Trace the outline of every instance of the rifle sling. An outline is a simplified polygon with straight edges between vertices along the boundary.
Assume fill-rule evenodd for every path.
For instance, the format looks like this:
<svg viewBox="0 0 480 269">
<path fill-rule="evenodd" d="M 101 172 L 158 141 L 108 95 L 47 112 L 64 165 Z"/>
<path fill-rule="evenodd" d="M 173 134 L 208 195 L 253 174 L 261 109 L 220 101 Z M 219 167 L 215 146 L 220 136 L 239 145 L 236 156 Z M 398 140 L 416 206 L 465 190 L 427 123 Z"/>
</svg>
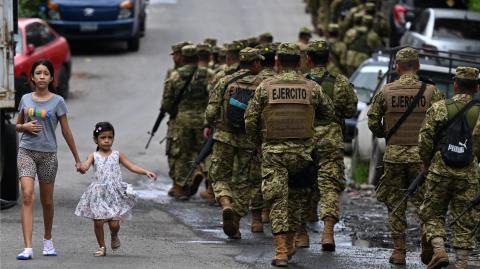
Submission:
<svg viewBox="0 0 480 269">
<path fill-rule="evenodd" d="M 395 124 L 389 131 L 385 138 L 387 143 L 388 143 L 388 141 L 398 130 L 412 112 L 419 102 L 424 93 L 426 89 L 427 84 L 424 82 L 422 82 L 421 87 L 416 96 L 415 96 L 413 101 L 397 122 Z"/>
<path fill-rule="evenodd" d="M 177 110 L 177 107 L 181 101 L 186 89 L 187 89 L 191 82 L 197 70 L 197 68 L 196 67 L 190 76 L 189 76 L 187 80 L 185 80 L 185 84 L 184 85 L 180 91 L 179 95 L 175 99 L 172 107 L 176 110 Z M 176 113 L 172 113 L 171 118 L 175 118 L 177 113 L 177 111 L 174 112 Z"/>
<path fill-rule="evenodd" d="M 226 90 L 227 90 L 228 85 L 240 79 L 252 74 L 252 72 L 250 71 L 248 71 L 244 73 L 229 80 L 225 83 L 225 86 L 222 93 L 222 97 L 224 95 Z"/>
<path fill-rule="evenodd" d="M 311 74 L 309 74 L 305 77 L 308 79 L 314 81 L 320 85 L 322 84 L 324 80 L 328 77 L 329 74 L 328 71 L 325 71 L 323 75 L 318 79 L 317 79 Z"/>
</svg>

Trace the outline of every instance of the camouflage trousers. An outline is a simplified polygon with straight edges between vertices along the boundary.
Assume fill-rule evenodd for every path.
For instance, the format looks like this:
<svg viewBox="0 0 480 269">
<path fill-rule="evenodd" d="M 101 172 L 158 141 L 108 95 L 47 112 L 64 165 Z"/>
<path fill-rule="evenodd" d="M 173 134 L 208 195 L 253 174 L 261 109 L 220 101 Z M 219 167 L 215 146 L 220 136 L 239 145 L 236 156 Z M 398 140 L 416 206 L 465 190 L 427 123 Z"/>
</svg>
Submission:
<svg viewBox="0 0 480 269">
<path fill-rule="evenodd" d="M 288 175 L 297 173 L 304 169 L 311 161 L 298 154 L 288 153 L 274 153 L 264 152 L 262 160 L 262 193 L 267 205 L 270 209 L 270 216 L 272 231 L 273 234 L 288 232 L 294 232 L 301 225 L 309 190 L 306 188 L 290 188 L 288 185 Z"/>
<path fill-rule="evenodd" d="M 423 222 L 426 229 L 428 242 L 433 238 L 438 237 L 446 238 L 445 225 L 445 219 L 446 217 L 448 208 L 455 219 L 467 206 L 470 201 L 474 199 L 479 188 L 479 183 L 476 181 L 469 181 L 462 178 L 458 178 L 444 177 L 433 173 L 429 173 L 426 180 L 426 191 L 425 198 L 420 208 L 420 217 Z M 470 250 L 474 248 L 476 239 L 474 230 L 478 222 L 475 221 L 475 212 L 472 210 L 459 219 L 453 227 L 453 247 L 457 249 L 466 249 Z"/>
<path fill-rule="evenodd" d="M 169 169 L 169 175 L 175 185 L 184 186 L 191 183 L 185 179 L 190 169 L 190 164 L 195 158 L 202 146 L 203 140 L 202 128 L 187 128 L 189 127 L 179 128 L 177 125 L 174 129 L 169 127 L 167 139 L 166 153 L 168 157 Z"/>
<path fill-rule="evenodd" d="M 265 208 L 266 205 L 261 191 L 261 180 L 257 183 L 259 184 L 254 185 L 251 191 L 252 195 L 251 194 L 252 199 L 250 205 L 250 209 L 253 210 L 259 210 Z M 261 179 L 261 162 L 259 157 L 257 162 L 257 160 L 252 163 L 251 168 L 252 169 L 251 173 L 258 175 Z"/>
<path fill-rule="evenodd" d="M 421 171 L 421 163 L 394 163 L 384 162 L 384 173 L 381 178 L 376 190 L 377 200 L 384 203 L 387 207 L 388 211 L 388 219 L 390 228 L 392 235 L 403 235 L 407 228 L 406 209 L 407 211 L 407 202 L 404 202 L 394 214 L 392 212 L 398 202 L 400 202 L 404 194 L 404 190 L 408 189 L 410 184 Z M 420 206 L 423 200 L 424 195 L 425 183 L 423 186 L 419 187 L 409 201 L 414 205 L 418 212 Z"/>
<path fill-rule="evenodd" d="M 223 196 L 232 198 L 232 207 L 235 212 L 241 216 L 245 216 L 248 212 L 253 190 L 261 184 L 261 176 L 258 169 L 252 169 L 253 164 L 257 162 L 253 150 L 243 149 L 221 142 L 215 140 L 212 153 L 209 173 L 216 200 Z"/>
</svg>

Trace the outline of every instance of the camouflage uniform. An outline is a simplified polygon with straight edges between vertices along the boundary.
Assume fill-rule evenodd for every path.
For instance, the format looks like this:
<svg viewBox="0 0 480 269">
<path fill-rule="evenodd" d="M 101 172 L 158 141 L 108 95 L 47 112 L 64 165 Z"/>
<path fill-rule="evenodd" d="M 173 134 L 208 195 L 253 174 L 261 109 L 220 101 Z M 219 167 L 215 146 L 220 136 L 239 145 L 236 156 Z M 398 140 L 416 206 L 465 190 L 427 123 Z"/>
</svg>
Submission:
<svg viewBox="0 0 480 269">
<path fill-rule="evenodd" d="M 197 67 L 192 64 L 186 64 L 171 73 L 170 77 L 165 82 L 162 107 L 174 120 L 169 123 L 169 130 L 167 144 L 170 170 L 169 175 L 174 181 L 175 185 L 183 187 L 189 183 L 183 179 L 188 174 L 189 168 L 188 164 L 196 155 L 201 148 L 203 139 L 202 132 L 203 120 L 202 115 L 205 110 L 207 104 L 208 98 L 207 86 L 213 75 L 212 71 L 207 68 Z M 182 48 L 182 55 L 187 56 L 193 56 L 196 52 L 195 46 L 191 45 L 187 45 Z M 174 107 L 175 101 L 190 77 L 192 78 L 190 83 L 185 89 L 178 105 Z"/>
<path fill-rule="evenodd" d="M 330 73 L 335 74 L 342 74 L 342 75 L 346 74 L 345 69 L 345 60 L 347 48 L 345 43 L 338 39 L 338 32 L 339 28 L 338 24 L 329 24 L 328 29 L 329 35 L 328 42 L 330 45 L 330 52 L 329 61 L 327 65 L 327 69 Z M 335 35 L 337 37 L 332 37 Z"/>
<path fill-rule="evenodd" d="M 358 5 L 358 1 L 356 0 L 334 0 L 330 5 L 330 22 L 337 23 L 339 23 L 350 9 Z"/>
<path fill-rule="evenodd" d="M 426 182 L 426 192 L 424 201 L 420 208 L 420 216 L 425 225 L 428 242 L 437 237 L 446 238 L 445 225 L 445 220 L 448 209 L 455 218 L 466 208 L 469 202 L 475 198 L 479 189 L 479 182 L 477 178 L 477 161 L 480 156 L 480 126 L 478 119 L 478 113 L 480 108 L 478 104 L 465 113 L 469 126 L 473 132 L 472 140 L 474 157 L 470 165 L 462 168 L 456 168 L 449 166 L 443 161 L 440 151 L 434 139 L 442 126 L 465 104 L 472 100 L 472 96 L 468 94 L 455 94 L 452 99 L 454 105 L 461 104 L 450 114 L 446 106 L 449 101 L 441 101 L 434 104 L 428 111 L 420 131 L 419 142 L 419 154 L 425 166 L 429 167 Z M 453 245 L 454 249 L 472 250 L 475 246 L 474 229 L 476 225 L 473 212 L 469 212 L 459 219 L 453 227 Z M 477 80 L 479 72 L 477 68 L 458 67 L 456 71 L 456 79 Z M 446 134 L 445 130 L 442 134 Z"/>
<path fill-rule="evenodd" d="M 332 1 L 333 0 L 320 0 L 320 6 L 319 4 L 318 14 L 317 18 L 316 25 L 313 26 L 317 29 L 318 29 L 318 34 L 321 36 L 325 36 L 327 29 L 328 24 L 330 21 L 330 5 Z"/>
<path fill-rule="evenodd" d="M 226 127 L 225 118 L 226 118 L 225 111 L 228 104 L 225 100 L 225 89 L 231 79 L 241 76 L 251 71 L 247 69 L 240 69 L 239 71 L 220 79 L 214 88 L 205 113 L 205 118 L 208 126 L 212 126 L 217 125 L 213 138 L 215 141 L 211 158 L 210 173 L 216 200 L 220 200 L 223 197 L 228 197 L 233 200 L 232 207 L 233 211 L 241 217 L 248 213 L 251 189 L 261 181 L 260 175 L 252 176 L 242 171 L 234 171 L 234 163 L 237 169 L 249 169 L 246 171 L 256 172 L 250 168 L 252 161 L 255 156 L 255 145 L 246 139 L 245 133 L 241 132 L 235 132 Z M 259 53 L 258 49 L 246 48 L 240 52 L 240 61 L 250 61 L 263 58 Z M 236 80 L 236 83 L 245 83 L 255 86 L 261 83 L 261 78 L 252 74 Z"/>
<path fill-rule="evenodd" d="M 300 223 L 302 210 L 298 201 L 305 198 L 300 196 L 298 192 L 288 186 L 288 175 L 302 170 L 312 161 L 311 154 L 314 148 L 314 137 L 306 139 L 292 139 L 274 140 L 263 137 L 262 150 L 262 176 L 263 180 L 262 185 L 262 189 L 263 197 L 271 206 L 270 218 L 272 223 L 272 232 L 275 234 L 291 232 L 295 231 Z M 285 70 L 272 78 L 265 80 L 257 89 L 253 98 L 250 102 L 245 115 L 245 122 L 247 135 L 251 141 L 258 143 L 262 138 L 262 133 L 265 109 L 267 105 L 268 101 L 266 86 L 268 82 L 272 83 L 279 80 L 283 82 L 294 81 L 305 81 L 303 76 L 292 70 L 289 71 Z M 327 120 L 332 119 L 333 111 L 333 106 L 330 99 L 322 92 L 320 85 L 313 85 L 313 91 L 311 103 L 317 110 L 316 115 Z M 281 44 L 277 53 L 281 54 L 300 55 L 300 50 L 297 44 Z"/>
<path fill-rule="evenodd" d="M 272 43 L 273 41 L 273 36 L 270 32 L 267 32 L 260 34 L 258 38 L 259 39 L 259 43 L 262 44 Z"/>
<path fill-rule="evenodd" d="M 410 184 L 420 172 L 421 168 L 421 161 L 418 152 L 418 145 L 413 145 L 395 144 L 388 142 L 384 154 L 384 173 L 381 178 L 376 190 L 378 200 L 386 204 L 389 214 L 388 219 L 393 241 L 403 239 L 403 244 L 407 226 L 407 222 L 405 213 L 407 208 L 407 202 L 404 202 L 396 212 L 392 213 L 395 206 L 403 197 L 403 192 L 400 190 L 406 190 Z M 404 91 L 407 89 L 419 89 L 421 83 L 414 74 L 402 74 L 398 80 L 384 86 L 374 97 L 370 108 L 368 112 L 368 125 L 373 134 L 379 138 L 385 137 L 388 131 L 393 125 L 387 127 L 386 121 L 387 103 L 384 92 L 387 87 L 396 87 L 398 91 Z M 413 61 L 418 60 L 418 54 L 414 49 L 406 48 L 399 51 L 396 56 L 397 63 L 404 61 Z M 430 103 L 426 103 L 425 107 L 435 102 L 443 99 L 443 94 L 432 85 L 427 85 L 427 91 L 431 93 Z M 424 188 L 418 188 L 410 200 L 417 210 L 423 200 Z M 398 135 L 402 129 L 401 126 L 395 135 Z M 403 130 L 407 128 L 403 123 Z"/>
<path fill-rule="evenodd" d="M 318 13 L 320 5 L 320 1 L 322 0 L 307 0 L 307 10 L 309 11 L 311 18 L 311 23 L 314 28 L 318 27 L 317 26 L 318 17 Z"/>
</svg>

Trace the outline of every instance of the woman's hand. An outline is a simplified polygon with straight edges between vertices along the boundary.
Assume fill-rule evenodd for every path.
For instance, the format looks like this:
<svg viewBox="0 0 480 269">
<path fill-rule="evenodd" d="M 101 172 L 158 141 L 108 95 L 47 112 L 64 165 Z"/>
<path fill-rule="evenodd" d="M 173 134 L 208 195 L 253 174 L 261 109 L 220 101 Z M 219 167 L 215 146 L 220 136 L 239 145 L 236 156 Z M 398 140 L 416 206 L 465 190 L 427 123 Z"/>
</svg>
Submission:
<svg viewBox="0 0 480 269">
<path fill-rule="evenodd" d="M 86 170 L 87 170 L 85 166 L 81 163 L 83 162 L 77 162 L 75 165 L 77 172 L 80 172 L 81 174 L 85 174 Z"/>
<path fill-rule="evenodd" d="M 33 135 L 37 135 L 42 131 L 43 127 L 42 125 L 37 123 L 38 121 L 36 120 L 35 120 L 22 124 L 22 130 Z"/>
</svg>

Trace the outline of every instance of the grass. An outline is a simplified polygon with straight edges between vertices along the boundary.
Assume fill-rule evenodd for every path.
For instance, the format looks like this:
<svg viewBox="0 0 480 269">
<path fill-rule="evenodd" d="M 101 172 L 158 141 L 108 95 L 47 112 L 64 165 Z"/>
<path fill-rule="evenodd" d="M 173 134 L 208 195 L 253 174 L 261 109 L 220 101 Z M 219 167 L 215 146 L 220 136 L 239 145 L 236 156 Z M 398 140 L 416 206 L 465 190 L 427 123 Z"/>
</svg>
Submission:
<svg viewBox="0 0 480 269">
<path fill-rule="evenodd" d="M 367 183 L 368 178 L 369 166 L 369 162 L 367 161 L 358 161 L 358 159 L 354 165 L 352 165 L 353 172 L 352 170 L 352 178 L 355 183 L 360 184 Z"/>
</svg>

